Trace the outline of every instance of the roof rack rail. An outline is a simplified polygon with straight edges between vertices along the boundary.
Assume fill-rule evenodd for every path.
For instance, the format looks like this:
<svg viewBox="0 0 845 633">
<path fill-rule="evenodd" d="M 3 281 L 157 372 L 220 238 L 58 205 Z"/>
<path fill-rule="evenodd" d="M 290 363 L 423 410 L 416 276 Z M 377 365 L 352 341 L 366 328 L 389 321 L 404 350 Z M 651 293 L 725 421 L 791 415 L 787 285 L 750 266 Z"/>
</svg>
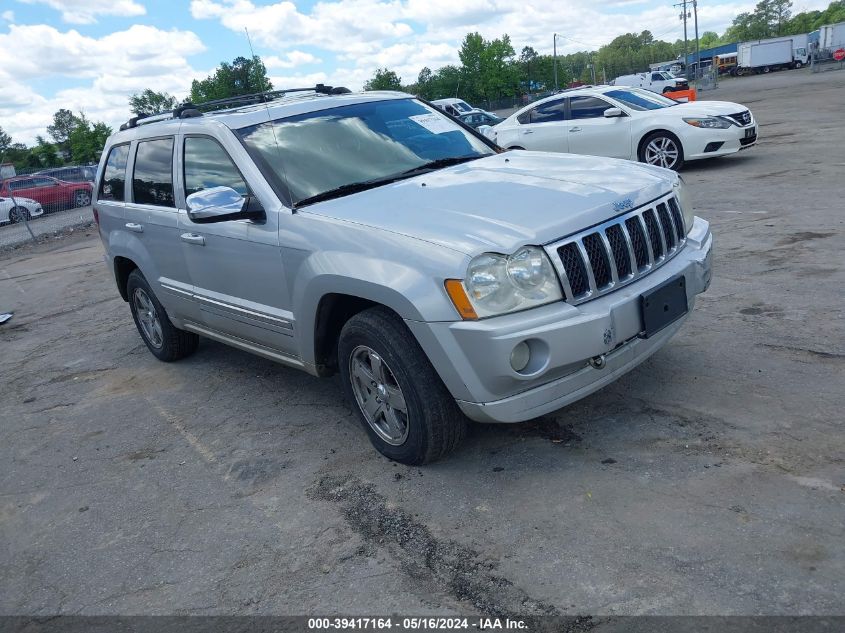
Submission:
<svg viewBox="0 0 845 633">
<path fill-rule="evenodd" d="M 131 118 L 119 127 L 121 131 L 145 124 L 159 121 L 202 116 L 204 111 L 212 111 L 227 108 L 265 103 L 281 97 L 289 93 L 306 92 L 314 92 L 318 94 L 331 95 L 346 94 L 352 92 L 344 87 L 334 87 L 321 84 L 311 87 L 267 91 L 218 99 L 196 104 L 186 101 L 174 109 L 154 114 L 141 113 Z"/>
</svg>

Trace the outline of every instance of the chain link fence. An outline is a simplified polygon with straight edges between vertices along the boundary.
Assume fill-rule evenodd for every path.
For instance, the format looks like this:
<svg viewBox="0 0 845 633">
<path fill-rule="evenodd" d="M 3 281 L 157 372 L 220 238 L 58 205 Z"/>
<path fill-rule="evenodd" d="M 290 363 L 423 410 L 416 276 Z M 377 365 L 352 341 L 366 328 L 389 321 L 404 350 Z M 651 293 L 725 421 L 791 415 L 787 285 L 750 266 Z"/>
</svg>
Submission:
<svg viewBox="0 0 845 633">
<path fill-rule="evenodd" d="M 837 48 L 819 49 L 811 50 L 811 69 L 813 73 L 824 72 L 830 70 L 842 70 L 845 65 L 845 58 L 837 60 L 834 56 L 837 50 L 841 50 L 842 46 Z"/>
<path fill-rule="evenodd" d="M 55 236 L 75 227 L 90 225 L 93 221 L 92 201 L 93 195 L 93 183 L 97 165 L 75 165 L 51 168 L 27 169 L 16 169 L 11 163 L 1 163 L 0 168 L 0 249 L 5 249 L 25 243 Z"/>
</svg>

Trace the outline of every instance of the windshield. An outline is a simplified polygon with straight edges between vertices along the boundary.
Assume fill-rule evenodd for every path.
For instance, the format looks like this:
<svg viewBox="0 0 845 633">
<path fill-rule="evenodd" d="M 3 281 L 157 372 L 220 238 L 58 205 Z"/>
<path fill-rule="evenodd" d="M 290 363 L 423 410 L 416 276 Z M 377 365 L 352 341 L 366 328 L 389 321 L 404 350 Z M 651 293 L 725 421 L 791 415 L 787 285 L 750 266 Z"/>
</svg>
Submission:
<svg viewBox="0 0 845 633">
<path fill-rule="evenodd" d="M 458 101 L 454 103 L 455 108 L 456 107 L 460 110 L 466 112 L 471 111 L 473 108 L 468 104 L 462 101 Z"/>
<path fill-rule="evenodd" d="M 606 92 L 604 94 L 624 104 L 634 110 L 640 111 L 660 109 L 677 105 L 679 102 L 647 90 L 635 89 L 628 90 L 614 90 Z"/>
<path fill-rule="evenodd" d="M 285 185 L 294 204 L 333 190 L 361 183 L 380 183 L 414 175 L 413 170 L 425 167 L 434 161 L 445 163 L 452 159 L 470 160 L 495 153 L 491 147 L 455 123 L 441 112 L 412 99 L 402 99 L 356 104 L 293 116 L 237 130 L 247 148 L 271 180 Z"/>
</svg>

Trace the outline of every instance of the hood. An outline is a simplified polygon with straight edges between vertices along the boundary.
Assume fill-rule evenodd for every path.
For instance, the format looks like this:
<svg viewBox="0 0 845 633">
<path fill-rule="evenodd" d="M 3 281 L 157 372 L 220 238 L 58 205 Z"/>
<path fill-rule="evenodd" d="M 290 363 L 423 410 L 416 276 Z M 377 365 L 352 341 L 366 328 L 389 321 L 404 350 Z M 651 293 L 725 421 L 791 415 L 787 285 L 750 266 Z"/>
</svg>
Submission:
<svg viewBox="0 0 845 633">
<path fill-rule="evenodd" d="M 707 116 L 721 116 L 735 114 L 749 110 L 746 106 L 730 102 L 718 101 L 697 101 L 693 102 L 681 103 L 679 105 L 661 109 L 648 111 L 649 114 L 656 114 L 666 116 L 698 117 Z"/>
<path fill-rule="evenodd" d="M 486 251 L 509 253 L 526 244 L 540 245 L 551 242 L 608 219 L 617 214 L 614 204 L 630 209 L 670 192 L 677 175 L 668 170 L 616 159 L 525 151 L 513 151 L 492 156 L 341 198 L 311 205 L 300 211 L 357 223 L 427 241 L 470 255 Z"/>
</svg>

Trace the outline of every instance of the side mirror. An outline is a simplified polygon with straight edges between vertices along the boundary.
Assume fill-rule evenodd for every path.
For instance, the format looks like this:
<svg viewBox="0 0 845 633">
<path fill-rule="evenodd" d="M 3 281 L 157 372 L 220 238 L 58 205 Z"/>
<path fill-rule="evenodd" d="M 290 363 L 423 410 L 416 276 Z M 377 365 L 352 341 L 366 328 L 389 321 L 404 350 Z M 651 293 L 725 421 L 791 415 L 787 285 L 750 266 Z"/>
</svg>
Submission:
<svg viewBox="0 0 845 633">
<path fill-rule="evenodd" d="M 604 111 L 604 118 L 613 118 L 622 117 L 626 114 L 619 108 L 609 108 Z"/>
<path fill-rule="evenodd" d="M 244 197 L 232 188 L 225 186 L 219 186 L 198 191 L 187 196 L 186 200 L 189 218 L 195 223 L 209 223 L 245 219 L 261 222 L 266 219 L 266 215 L 258 200 L 251 196 Z"/>
</svg>

